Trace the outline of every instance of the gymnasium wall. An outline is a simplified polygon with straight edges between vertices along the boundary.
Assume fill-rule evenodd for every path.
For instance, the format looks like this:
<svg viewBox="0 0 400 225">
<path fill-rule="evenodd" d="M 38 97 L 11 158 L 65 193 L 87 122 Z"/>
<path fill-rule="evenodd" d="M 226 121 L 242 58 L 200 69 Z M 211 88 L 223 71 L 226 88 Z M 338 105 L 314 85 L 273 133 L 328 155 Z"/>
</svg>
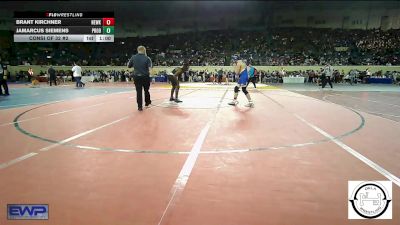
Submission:
<svg viewBox="0 0 400 225">
<path fill-rule="evenodd" d="M 26 10 L 41 11 L 81 11 L 88 8 L 92 11 L 114 11 L 116 20 L 115 29 L 115 37 L 153 36 L 162 34 L 183 33 L 189 31 L 209 30 L 235 28 L 253 28 L 264 29 L 268 27 L 303 27 L 326 28 L 363 29 L 381 28 L 386 29 L 400 29 L 400 5 L 398 1 L 291 1 L 196 1 L 134 1 L 130 2 L 126 1 L 102 1 L 102 4 L 98 4 L 93 1 L 30 1 L 23 4 L 19 1 L 5 1 L 0 8 L 0 30 L 13 30 L 13 12 Z"/>
<path fill-rule="evenodd" d="M 335 66 L 332 68 L 342 71 L 342 70 L 346 73 L 352 69 L 357 69 L 363 71 L 369 68 L 370 72 L 374 72 L 382 70 L 383 72 L 390 71 L 400 71 L 400 66 Z M 255 66 L 259 71 L 262 70 L 266 71 L 281 70 L 283 67 L 286 71 L 313 70 L 319 70 L 322 66 Z M 29 68 L 32 68 L 35 74 L 42 72 L 47 72 L 48 66 L 31 65 L 33 66 L 9 66 L 8 68 L 12 75 L 21 70 L 24 71 L 28 71 Z M 82 66 L 82 70 L 92 70 L 90 71 L 103 70 L 105 71 L 110 70 L 133 70 L 123 66 Z M 225 70 L 233 70 L 233 67 L 229 66 L 193 66 L 189 68 L 195 71 L 203 70 L 214 71 L 221 68 Z M 53 66 L 57 70 L 71 70 L 72 66 Z M 159 71 L 164 71 L 168 67 L 154 67 L 153 70 L 156 74 Z"/>
</svg>

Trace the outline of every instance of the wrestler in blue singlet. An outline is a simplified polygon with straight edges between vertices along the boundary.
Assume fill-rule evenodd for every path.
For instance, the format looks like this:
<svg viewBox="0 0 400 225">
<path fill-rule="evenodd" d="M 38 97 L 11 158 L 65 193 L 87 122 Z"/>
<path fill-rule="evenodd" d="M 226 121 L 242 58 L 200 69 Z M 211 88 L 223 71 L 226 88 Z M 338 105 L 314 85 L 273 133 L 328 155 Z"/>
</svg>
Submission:
<svg viewBox="0 0 400 225">
<path fill-rule="evenodd" d="M 238 95 L 241 87 L 243 93 L 244 93 L 249 102 L 244 106 L 249 107 L 254 107 L 254 104 L 251 98 L 249 93 L 246 88 L 248 83 L 249 77 L 248 71 L 246 66 L 243 61 L 235 59 L 236 63 L 234 65 L 235 73 L 239 73 L 239 78 L 237 84 L 234 89 L 234 99 L 230 102 L 227 104 L 235 106 L 239 103 L 237 99 Z"/>
<path fill-rule="evenodd" d="M 247 83 L 249 78 L 247 69 L 246 68 L 239 74 L 239 78 L 238 83 L 240 87 L 247 86 Z"/>
</svg>

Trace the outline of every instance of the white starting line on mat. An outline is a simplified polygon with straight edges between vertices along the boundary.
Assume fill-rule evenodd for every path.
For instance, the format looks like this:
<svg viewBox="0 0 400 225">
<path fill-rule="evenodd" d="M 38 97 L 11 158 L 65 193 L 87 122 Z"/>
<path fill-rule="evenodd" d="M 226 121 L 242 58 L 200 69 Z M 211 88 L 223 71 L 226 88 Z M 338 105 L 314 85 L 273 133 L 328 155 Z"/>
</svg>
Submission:
<svg viewBox="0 0 400 225">
<path fill-rule="evenodd" d="M 350 147 L 341 141 L 337 139 L 333 139 L 335 138 L 323 130 L 307 121 L 303 118 L 300 116 L 296 114 L 294 114 L 297 118 L 324 136 L 330 139 L 336 144 L 343 149 L 376 171 L 390 180 L 398 186 L 400 187 L 400 178 L 397 177 L 382 167 Z"/>
<path fill-rule="evenodd" d="M 99 106 L 104 104 L 107 102 L 111 102 L 114 100 L 108 100 L 110 101 L 106 101 L 92 105 L 80 107 L 78 107 L 68 110 L 57 112 L 36 117 L 26 119 L 17 121 L 18 122 L 12 122 L 1 124 L 0 123 L 0 127 L 6 126 L 8 125 L 12 125 L 17 123 L 21 123 L 37 119 L 50 116 L 54 116 L 57 115 L 74 111 L 79 110 L 86 108 L 89 108 Z M 42 104 L 45 105 L 62 102 L 67 101 L 69 100 L 59 100 L 61 101 L 57 101 L 46 103 Z M 108 94 L 109 95 L 126 93 L 131 92 L 129 91 L 127 92 L 119 92 Z M 99 96 L 106 94 L 101 94 L 99 95 L 94 95 L 86 98 Z M 131 98 L 130 96 L 129 98 Z M 75 100 L 74 98 L 73 100 Z"/>
<path fill-rule="evenodd" d="M 391 181 L 395 184 L 400 187 L 400 178 L 394 175 L 376 163 L 361 154 L 343 142 L 338 139 L 336 139 L 331 135 L 325 131 L 318 127 L 312 124 L 299 115 L 295 113 L 291 112 L 294 116 L 316 131 L 332 141 L 344 150 L 376 171 Z M 274 102 L 281 106 L 282 108 L 286 108 L 284 106 L 271 97 L 267 96 L 269 98 Z M 328 99 L 327 103 L 334 104 L 339 106 L 344 107 L 344 106 L 331 102 Z M 290 92 L 299 95 L 299 94 L 289 91 Z M 311 97 L 306 96 L 306 97 L 311 98 Z"/>
<path fill-rule="evenodd" d="M 364 101 L 373 102 L 375 103 L 387 105 L 395 107 L 400 107 L 400 105 L 390 103 L 374 100 L 369 99 L 365 99 L 358 97 L 342 94 L 335 93 L 333 93 L 335 94 L 331 94 L 334 95 L 348 97 L 355 99 L 361 100 Z"/>
<path fill-rule="evenodd" d="M 182 191 L 185 187 L 190 175 L 199 155 L 202 146 L 204 142 L 208 132 L 211 125 L 211 121 L 209 121 L 200 133 L 182 168 L 176 180 L 172 189 L 172 194 L 168 203 L 162 215 L 158 224 L 158 225 L 162 224 L 162 222 L 171 205 L 176 198 L 175 197 L 178 191 Z"/>
<path fill-rule="evenodd" d="M 95 128 L 78 134 L 63 140 L 58 143 L 50 145 L 39 150 L 40 151 L 47 151 L 57 146 L 67 143 L 71 141 L 79 138 L 94 132 L 101 129 L 109 126 L 119 122 L 126 119 L 130 117 L 131 116 L 126 116 L 122 118 L 111 122 L 101 126 Z"/>
<path fill-rule="evenodd" d="M 82 107 L 68 110 L 58 112 L 49 114 L 46 116 L 52 116 L 61 114 L 74 111 L 76 110 L 85 108 L 89 108 L 105 104 L 103 101 L 102 103 L 100 103 L 92 105 Z"/>
<path fill-rule="evenodd" d="M 82 98 L 86 98 L 97 97 L 105 95 L 110 95 L 127 93 L 132 92 L 134 91 L 126 91 L 116 92 L 108 94 L 108 91 L 103 92 L 105 93 L 96 94 L 88 96 L 82 96 L 71 99 L 65 99 L 53 101 L 47 102 L 45 102 L 29 103 L 10 105 L 0 105 L 0 108 L 10 107 L 17 106 L 27 106 L 44 105 L 56 103 L 62 102 L 79 99 Z M 8 109 L 3 109 L 5 110 L 12 109 L 14 108 L 6 108 Z"/>
<path fill-rule="evenodd" d="M 171 205 L 173 205 L 177 199 L 177 195 L 179 195 L 184 189 L 190 176 L 190 175 L 199 155 L 203 144 L 205 140 L 212 123 L 213 123 L 215 119 L 228 90 L 228 88 L 226 88 L 224 93 L 221 98 L 218 104 L 216 111 L 214 115 L 207 123 L 201 131 L 194 144 L 174 184 L 171 190 L 171 196 L 167 205 L 158 223 L 158 225 L 164 224 L 163 223 L 165 216 L 169 213 L 171 209 Z"/>
<path fill-rule="evenodd" d="M 79 138 L 89 134 L 101 129 L 109 126 L 129 118 L 132 115 L 129 115 L 113 121 L 103 125 L 87 131 L 82 132 L 78 134 L 63 140 L 58 143 L 49 145 L 49 146 L 44 147 L 35 152 L 32 152 L 17 158 L 4 163 L 0 163 L 0 169 L 3 169 L 12 165 L 39 154 L 41 152 L 47 151 L 53 148 Z"/>
<path fill-rule="evenodd" d="M 34 156 L 40 153 L 32 152 L 30 153 L 29 153 L 25 155 L 21 156 L 17 158 L 4 163 L 0 164 L 0 169 L 3 169 L 7 167 L 12 165 L 29 158 Z"/>
<path fill-rule="evenodd" d="M 38 150 L 38 152 L 31 152 L 27 154 L 14 159 L 0 164 L 0 169 L 3 169 L 12 165 L 39 154 L 39 151 L 45 151 L 45 149 L 49 150 L 47 149 L 53 148 L 59 144 L 53 144 L 51 145 Z M 87 131 L 64 140 L 62 142 L 66 140 L 70 140 L 68 141 L 74 140 L 70 138 L 76 137 L 74 139 L 81 137 L 95 131 L 96 130 L 100 129 L 115 123 L 127 118 L 128 117 L 125 117 L 118 120 L 94 129 L 88 131 L 92 131 L 90 132 Z M 56 101 L 48 103 L 46 103 L 43 105 L 54 103 L 66 101 L 67 100 L 59 100 L 61 101 Z M 40 118 L 41 117 L 36 117 L 25 120 L 23 121 L 27 121 Z M 14 122 L 10 123 L 8 123 L 0 125 L 1 126 L 12 124 L 16 123 Z M 118 94 L 125 93 L 127 92 L 117 92 L 112 94 Z M 94 95 L 96 96 L 100 96 L 98 95 Z M 89 97 L 95 97 L 91 96 Z M 91 107 L 94 105 L 90 106 Z"/>
<path fill-rule="evenodd" d="M 78 134 L 63 140 L 55 144 L 50 145 L 40 149 L 35 152 L 31 152 L 27 154 L 6 162 L 0 164 L 0 169 L 3 169 L 12 165 L 39 154 L 41 152 L 47 151 L 53 148 L 79 138 L 83 136 L 87 135 L 96 131 L 114 124 L 129 118 L 132 115 L 129 115 L 116 120 L 98 127 Z M 71 110 L 64 111 L 56 113 L 53 113 L 53 115 L 59 114 L 67 112 L 74 110 L 90 107 L 92 107 L 104 104 L 106 102 L 102 102 L 94 105 L 76 108 Z M 132 92 L 133 91 L 122 91 L 124 92 L 119 92 L 108 94 L 109 95 L 120 94 Z M 44 105 L 60 102 L 69 101 L 67 100 L 59 100 L 61 101 L 57 101 L 43 104 Z M 34 117 L 36 118 L 31 118 L 24 121 L 26 121 L 41 118 L 39 117 Z M 90 96 L 88 97 L 93 97 L 105 95 L 106 94 L 101 94 L 97 95 Z M 7 125 L 10 124 L 14 124 L 14 122 L 6 124 L 4 124 L 0 125 L 1 126 Z M 49 114 L 45 116 L 50 116 L 50 114 Z"/>
<path fill-rule="evenodd" d="M 1 127 L 9 125 L 13 125 L 17 123 L 21 123 L 29 121 L 46 117 L 53 116 L 69 112 L 71 112 L 87 108 L 95 107 L 101 105 L 105 104 L 104 102 L 102 103 L 100 103 L 92 105 L 81 107 L 74 108 L 69 110 L 62 111 L 54 113 L 48 114 L 41 116 L 34 117 L 22 120 L 18 120 L 17 122 L 12 122 L 1 124 L 0 123 L 0 127 Z"/>
</svg>

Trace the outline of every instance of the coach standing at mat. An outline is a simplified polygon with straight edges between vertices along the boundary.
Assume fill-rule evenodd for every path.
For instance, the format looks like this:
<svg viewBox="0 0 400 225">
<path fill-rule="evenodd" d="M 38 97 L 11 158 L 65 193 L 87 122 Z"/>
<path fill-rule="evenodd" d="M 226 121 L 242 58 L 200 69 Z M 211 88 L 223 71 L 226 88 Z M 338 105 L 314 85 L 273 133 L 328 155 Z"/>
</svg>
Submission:
<svg viewBox="0 0 400 225">
<path fill-rule="evenodd" d="M 136 89 L 137 97 L 138 110 L 141 111 L 143 110 L 142 106 L 143 104 L 142 93 L 142 89 L 144 89 L 145 97 L 145 106 L 148 107 L 150 106 L 151 102 L 149 90 L 150 86 L 150 71 L 152 67 L 152 63 L 151 59 L 147 56 L 146 52 L 146 48 L 143 46 L 138 46 L 137 50 L 138 54 L 132 56 L 128 63 L 128 68 L 134 68 L 133 75 Z"/>
<path fill-rule="evenodd" d="M 55 69 L 51 66 L 50 66 L 47 72 L 47 73 L 49 76 L 49 83 L 51 87 L 52 85 L 53 81 L 56 87 L 57 86 L 56 77 L 56 73 Z"/>
</svg>

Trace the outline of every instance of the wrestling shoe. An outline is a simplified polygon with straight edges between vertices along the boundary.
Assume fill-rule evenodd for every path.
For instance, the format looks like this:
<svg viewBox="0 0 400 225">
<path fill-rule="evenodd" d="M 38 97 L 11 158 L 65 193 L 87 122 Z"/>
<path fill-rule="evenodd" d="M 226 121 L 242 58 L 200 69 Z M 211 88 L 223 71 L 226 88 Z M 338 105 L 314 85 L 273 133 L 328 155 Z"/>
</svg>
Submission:
<svg viewBox="0 0 400 225">
<path fill-rule="evenodd" d="M 181 103 L 182 101 L 179 99 L 178 99 L 173 100 L 177 103 Z"/>
<path fill-rule="evenodd" d="M 250 102 L 244 106 L 247 107 L 253 108 L 254 107 L 254 103 L 253 102 Z"/>
<path fill-rule="evenodd" d="M 170 98 L 169 101 L 175 101 L 175 99 L 174 98 Z"/>
<path fill-rule="evenodd" d="M 236 106 L 239 102 L 236 100 L 232 100 L 232 102 L 229 102 L 228 105 Z"/>
</svg>

